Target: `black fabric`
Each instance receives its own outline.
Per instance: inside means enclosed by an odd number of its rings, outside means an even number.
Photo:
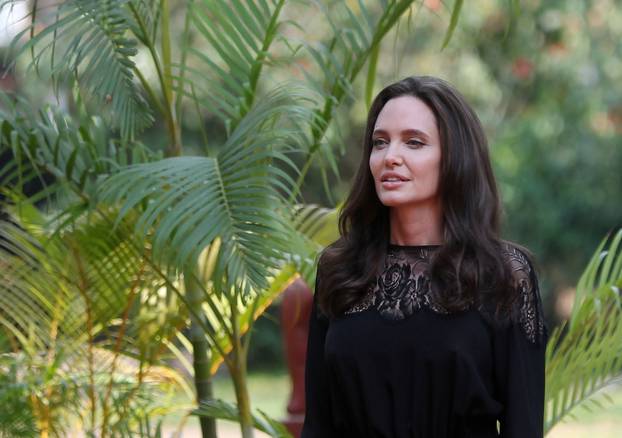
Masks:
[[[544,362],[547,333],[542,316],[537,278],[532,266],[520,251],[509,247],[508,256],[522,294],[516,305],[515,317],[510,323],[497,324],[479,309],[469,308],[459,313],[448,313],[431,301],[428,294],[430,281],[426,281],[426,261],[436,246],[390,246],[383,273],[363,301],[340,317],[330,320],[320,312],[315,298],[309,324],[305,381],[306,412],[302,438],[487,438],[539,438],[543,437]]]

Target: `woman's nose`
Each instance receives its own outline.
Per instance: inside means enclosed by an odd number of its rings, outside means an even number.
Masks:
[[[392,143],[387,146],[386,151],[385,158],[384,156],[385,165],[390,166],[399,165],[403,163],[403,159],[400,154],[398,148],[399,150],[398,144]]]

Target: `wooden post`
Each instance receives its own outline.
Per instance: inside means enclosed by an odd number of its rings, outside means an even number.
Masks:
[[[313,298],[312,291],[304,281],[299,278],[286,288],[283,294],[281,313],[281,323],[286,363],[292,381],[292,389],[287,406],[287,417],[282,421],[295,438],[300,437],[304,421],[305,405],[304,376],[308,331],[308,326]]]

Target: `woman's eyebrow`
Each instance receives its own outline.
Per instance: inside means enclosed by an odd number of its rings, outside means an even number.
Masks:
[[[379,129],[377,129],[373,131],[372,136],[376,136],[385,135],[388,133],[386,131]]]
[[[402,136],[403,135],[413,135],[423,137],[424,139],[428,139],[428,135],[424,132],[418,129],[408,129],[401,131]],[[372,135],[375,136],[384,135],[388,135],[388,132],[382,129],[378,129],[374,130]]]
[[[408,129],[402,131],[402,135],[412,135],[421,137],[427,140],[428,139],[428,135],[424,132],[418,129]]]

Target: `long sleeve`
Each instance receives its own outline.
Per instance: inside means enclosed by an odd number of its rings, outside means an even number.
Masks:
[[[505,438],[543,438],[545,376],[545,352],[548,335],[542,312],[542,306],[536,274],[531,264],[523,254],[517,251],[513,263],[513,269],[520,293],[510,323],[499,329],[494,338],[495,364],[495,384],[504,409],[499,419],[500,425],[500,437]]]
[[[329,438],[338,436],[334,430],[330,398],[330,390],[328,384],[328,374],[324,356],[325,340],[329,321],[318,308],[315,293],[310,316],[305,367],[305,418],[301,438]],[[316,291],[318,282],[320,278],[316,278]]]

